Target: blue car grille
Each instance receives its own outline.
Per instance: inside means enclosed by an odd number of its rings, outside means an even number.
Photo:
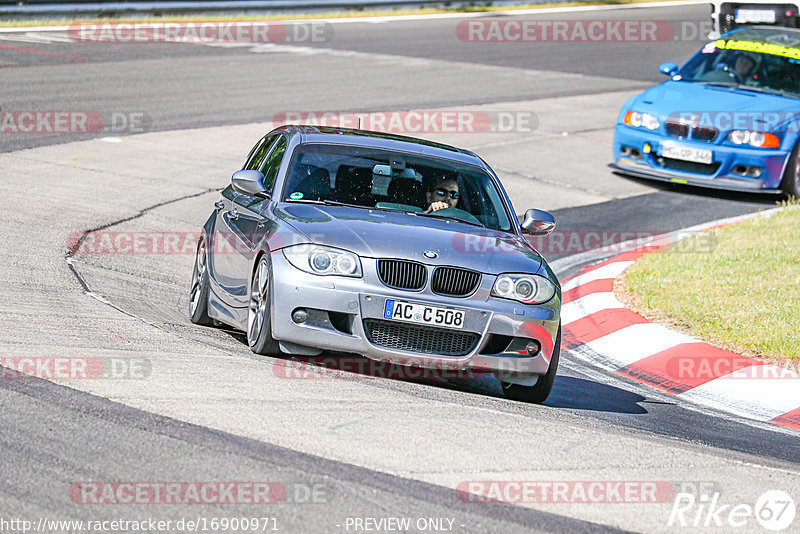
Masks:
[[[685,121],[667,120],[665,123],[665,130],[669,136],[681,138],[689,138],[698,141],[709,142],[714,140],[719,133],[716,128],[709,126],[691,124]]]
[[[373,319],[364,319],[363,323],[365,332],[370,342],[375,345],[388,348],[413,352],[449,356],[463,356],[470,353],[477,345],[481,335],[476,333],[424,326],[411,325],[392,321]]]
[[[714,162],[711,164],[704,164],[668,158],[658,158],[657,161],[661,166],[667,169],[697,174],[710,175],[716,173],[720,165],[720,162]]]
[[[665,128],[667,132],[670,136],[683,138],[687,138],[689,133],[689,126],[687,123],[683,123],[675,121],[667,121],[665,124]]]

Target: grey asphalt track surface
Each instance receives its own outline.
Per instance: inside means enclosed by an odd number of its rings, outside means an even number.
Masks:
[[[0,36],[0,107],[4,110],[81,110],[140,117],[139,127],[79,134],[0,134],[0,184],[7,207],[0,215],[4,262],[0,265],[0,357],[73,356],[145,360],[152,370],[143,378],[59,381],[0,379],[1,519],[58,519],[275,517],[281,532],[354,532],[346,518],[450,518],[453,532],[551,532],[628,531],[669,532],[670,503],[462,503],[455,488],[469,480],[657,480],[682,488],[709,484],[725,503],[753,503],[765,490],[780,489],[800,500],[800,442],[797,433],[688,404],[602,371],[564,352],[553,392],[543,407],[505,401],[497,381],[487,375],[470,380],[391,380],[347,373],[348,379],[281,380],[292,359],[253,356],[239,333],[190,325],[185,310],[193,255],[77,255],[65,263],[68,239],[84,232],[197,232],[232,172],[278,112],[293,110],[351,110],[467,109],[533,112],[539,123],[535,132],[427,135],[475,150],[497,170],[519,212],[534,206],[554,212],[560,231],[668,231],[775,206],[774,197],[706,191],[624,178],[609,172],[611,128],[620,105],[632,94],[662,79],[655,66],[665,60],[683,61],[703,43],[701,38],[650,43],[586,43],[486,44],[461,42],[454,36],[458,18],[330,25],[327,41],[244,47],[73,43],[49,32]],[[290,489],[288,502],[274,505],[88,505],[71,502],[68,489],[79,481],[276,481]],[[666,20],[689,28],[706,22],[708,6],[694,6],[523,16],[517,18]],[[544,253],[564,278],[581,267],[568,252],[553,250]],[[305,503],[295,495],[317,486],[325,497]],[[736,531],[763,531],[755,519]]]

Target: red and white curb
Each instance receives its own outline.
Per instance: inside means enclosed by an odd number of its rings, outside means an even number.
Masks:
[[[631,379],[693,402],[753,419],[767,422],[800,431],[800,373],[716,347],[648,320],[628,309],[613,295],[613,281],[640,257],[675,240],[669,237],[658,242],[626,252],[585,268],[576,275],[565,280],[562,285],[562,336],[564,347],[579,357]],[[682,231],[687,235],[768,213],[757,214],[721,221]]]

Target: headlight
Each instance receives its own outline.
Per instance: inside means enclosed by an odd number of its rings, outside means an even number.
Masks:
[[[350,252],[325,246],[305,244],[286,247],[282,250],[285,257],[293,266],[308,273],[320,275],[334,275],[356,277],[362,277],[361,263],[358,256]]]
[[[774,134],[755,131],[741,130],[734,130],[728,135],[728,139],[733,143],[739,145],[744,144],[748,144],[754,147],[761,148],[776,148],[780,146],[780,139]]]
[[[540,304],[548,301],[554,296],[556,289],[555,285],[548,279],[542,276],[526,274],[503,274],[498,277],[493,286],[491,293],[492,296],[514,300],[527,304]]]
[[[625,124],[635,127],[643,127],[649,130],[654,130],[660,127],[660,121],[654,116],[648,113],[642,113],[631,110],[627,112],[623,120]]]

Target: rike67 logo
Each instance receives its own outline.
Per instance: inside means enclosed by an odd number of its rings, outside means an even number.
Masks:
[[[691,493],[678,493],[675,498],[667,526],[672,527],[682,527],[705,528],[714,527],[730,529],[743,527],[751,531],[756,523],[766,530],[778,532],[788,529],[794,522],[796,514],[796,506],[792,497],[786,492],[779,490],[771,490],[762,494],[754,504],[744,503],[722,503],[719,492],[695,494]]]

